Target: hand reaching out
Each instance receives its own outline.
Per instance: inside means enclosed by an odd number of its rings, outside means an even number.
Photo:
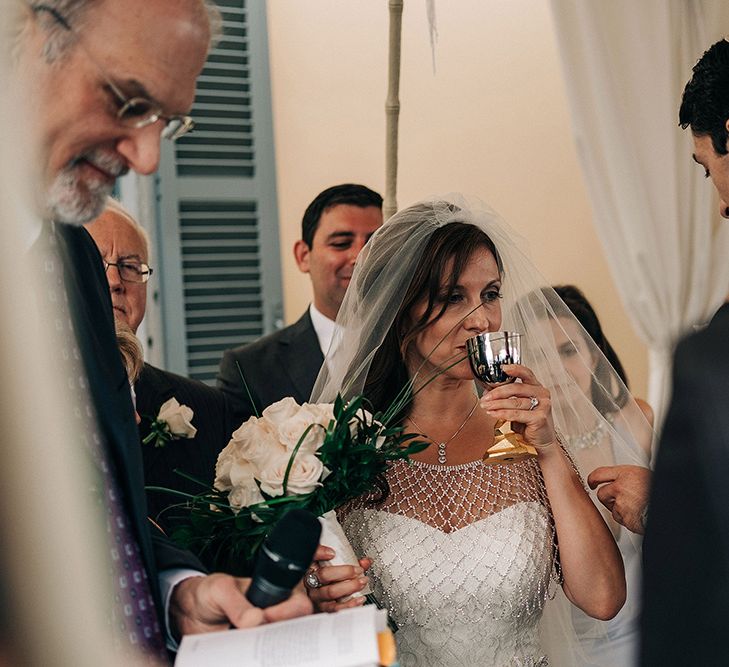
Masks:
[[[616,522],[624,526],[632,532],[643,535],[645,528],[643,521],[648,502],[651,478],[651,469],[633,465],[616,465],[596,468],[588,477],[588,483],[591,489],[599,487],[597,493],[598,500],[611,512]]]

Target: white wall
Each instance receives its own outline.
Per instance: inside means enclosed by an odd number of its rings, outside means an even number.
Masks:
[[[436,49],[436,69],[433,73],[424,0],[405,0],[402,53],[399,186],[398,203],[402,207],[425,195],[461,191],[481,197],[499,211],[514,228],[530,242],[532,258],[549,281],[577,283],[593,301],[610,338],[623,361],[637,395],[645,395],[647,368],[646,349],[632,331],[616,292],[591,222],[591,211],[574,150],[548,0],[439,0],[436,4],[439,37]],[[268,12],[286,322],[294,321],[307,305],[311,290],[294,265],[291,248],[298,237],[301,217],[309,201],[323,188],[345,181],[361,182],[382,192],[384,188],[384,105],[387,81],[388,8],[386,0],[268,0]]]

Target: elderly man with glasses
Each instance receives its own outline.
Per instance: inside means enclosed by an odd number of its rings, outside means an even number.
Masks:
[[[182,634],[245,626],[306,613],[311,609],[305,596],[296,594],[288,601],[270,609],[253,609],[244,597],[247,581],[220,574],[203,576],[193,555],[176,548],[148,521],[136,425],[126,377],[115,342],[112,306],[99,252],[82,225],[100,214],[117,178],[130,170],[149,175],[158,167],[161,138],[175,139],[193,126],[188,114],[195,96],[195,84],[221,16],[208,0],[50,0],[26,3],[23,24],[16,29],[13,50],[18,74],[26,86],[38,161],[39,192],[43,192],[44,225],[35,249],[49,316],[49,336],[53,336],[58,349],[57,370],[66,380],[66,393],[80,432],[79,447],[97,471],[93,498],[105,512],[114,597],[108,606],[122,644],[142,648],[149,654],[165,660],[163,630],[169,630],[168,643]],[[107,271],[144,281],[150,274],[144,258],[107,258]],[[138,310],[131,306],[127,315],[138,316]]]
[[[192,129],[195,123],[186,113],[194,98],[194,83],[205,59],[209,42],[209,20],[218,16],[213,4],[201,1],[187,3],[190,14],[169,19],[167,3],[151,3],[146,12],[151,20],[135,28],[130,3],[56,0],[29,4],[33,29],[26,32],[26,42],[35,41],[30,61],[21,56],[20,63],[27,80],[34,87],[33,96],[42,125],[41,152],[46,159],[45,176],[49,196],[48,205],[55,220],[75,223],[81,218],[90,219],[99,213],[117,178],[132,169],[142,174],[154,173],[159,162],[160,138],[176,139]],[[169,24],[159,33],[160,20]]]
[[[228,442],[236,425],[227,396],[220,391],[201,382],[174,374],[144,363],[140,376],[134,385],[137,412],[140,417],[139,431],[144,469],[145,485],[169,488],[188,493],[199,493],[202,487],[174,471],[178,469],[209,485],[213,482],[218,454]],[[149,266],[149,241],[144,230],[118,202],[110,198],[103,213],[86,227],[100,251],[109,286],[114,316],[136,334],[145,314],[148,282],[154,270]],[[166,442],[156,442],[150,423],[157,418],[163,404],[172,398],[192,410],[191,429]],[[150,516],[166,530],[168,526],[166,509],[181,502],[178,496],[148,490],[147,501]]]

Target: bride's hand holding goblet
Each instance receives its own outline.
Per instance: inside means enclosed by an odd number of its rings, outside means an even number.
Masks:
[[[556,438],[551,410],[551,399],[549,390],[539,383],[534,374],[528,367],[520,364],[506,364],[501,367],[506,374],[522,381],[497,386],[489,390],[481,399],[481,405],[489,415],[497,419],[511,422],[512,429],[523,437],[526,442],[539,450],[556,443]]]

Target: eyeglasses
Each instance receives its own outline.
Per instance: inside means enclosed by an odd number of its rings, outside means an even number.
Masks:
[[[162,138],[174,141],[192,130],[196,124],[189,115],[166,115],[159,104],[141,96],[128,98],[111,79],[95,58],[93,58],[81,39],[75,32],[64,16],[51,6],[43,4],[32,5],[32,9],[35,13],[42,12],[48,12],[61,27],[75,35],[86,56],[96,67],[116,99],[119,107],[116,113],[117,120],[124,126],[139,129],[149,126],[161,120],[166,123],[161,133]]]
[[[117,268],[121,280],[125,282],[138,283],[146,283],[154,271],[150,266],[144,263],[129,261],[125,261],[114,263],[103,260],[104,271],[107,272],[109,267],[113,266]]]

